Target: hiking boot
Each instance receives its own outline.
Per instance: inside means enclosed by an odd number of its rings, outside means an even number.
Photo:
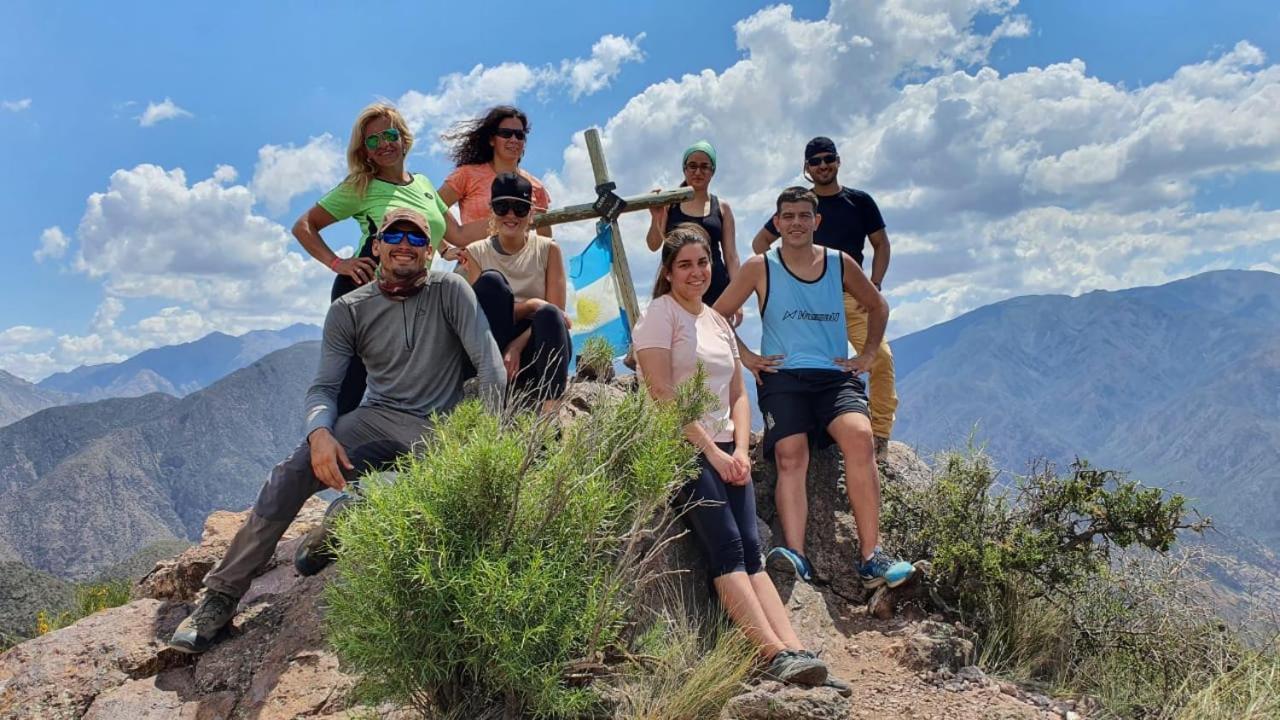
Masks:
[[[874,589],[886,584],[890,587],[897,587],[911,578],[915,571],[914,565],[891,557],[877,546],[871,557],[867,559],[858,565],[859,574],[866,589]]]
[[[319,573],[337,558],[332,536],[336,519],[354,503],[355,499],[344,492],[328,506],[320,524],[308,532],[299,545],[295,553],[294,564],[296,571],[303,576],[311,576]]]
[[[833,689],[842,697],[846,698],[851,697],[853,693],[853,689],[851,685],[843,680],[829,673],[827,677],[820,687],[828,687]]]
[[[764,676],[770,679],[792,684],[810,686],[822,685],[828,678],[828,671],[825,663],[811,653],[801,651],[783,650],[775,655],[764,670]]]
[[[877,463],[886,463],[888,459],[889,437],[874,436],[874,455]]]
[[[235,615],[238,598],[209,589],[195,611],[178,626],[168,644],[172,648],[186,654],[196,654],[203,653],[211,647],[221,632]]]
[[[853,692],[852,686],[843,680],[828,672],[826,679],[820,686],[834,689],[842,697],[851,697]],[[810,650],[799,650],[798,653],[808,658],[819,659],[818,654]]]
[[[776,546],[770,550],[766,557],[766,567],[784,573],[794,573],[797,577],[806,582],[812,582],[812,568],[807,558],[792,549],[782,546]]]

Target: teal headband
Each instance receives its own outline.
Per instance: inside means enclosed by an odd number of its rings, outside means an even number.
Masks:
[[[703,152],[708,156],[713,172],[716,168],[717,161],[715,149],[707,140],[699,140],[685,149],[682,159],[682,165],[686,162],[691,154],[695,152]]]

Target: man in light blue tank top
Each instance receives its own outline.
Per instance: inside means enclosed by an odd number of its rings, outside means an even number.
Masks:
[[[812,568],[803,554],[808,510],[806,484],[810,445],[820,448],[837,443],[845,460],[847,493],[856,522],[860,556],[853,562],[866,588],[900,585],[914,573],[912,564],[892,558],[879,547],[880,491],[865,386],[860,378],[873,364],[888,318],[888,305],[849,254],[815,245],[812,237],[821,220],[813,192],[801,187],[789,187],[778,198],[774,222],[781,234],[781,246],[747,260],[713,307],[730,318],[754,292],[759,300],[763,331],[760,355],[738,344],[743,364],[757,377],[760,408],[765,420],[764,455],[774,457],[777,467],[776,502],[785,544],[772,549],[766,559],[771,568],[793,571],[805,581],[812,579]],[[849,359],[843,294],[847,293],[869,311],[866,352]]]

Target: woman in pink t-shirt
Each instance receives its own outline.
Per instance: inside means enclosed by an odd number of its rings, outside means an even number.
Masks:
[[[452,143],[451,155],[456,167],[439,189],[440,196],[448,206],[458,203],[462,228],[462,241],[467,244],[493,235],[490,225],[490,186],[498,174],[506,172],[518,173],[533,185],[534,212],[545,212],[550,206],[550,198],[545,188],[537,178],[519,167],[531,129],[526,114],[515,107],[503,105],[489,109],[483,116],[457,124],[442,139]],[[539,234],[551,237],[551,229],[539,228]]]
[[[784,606],[762,563],[749,455],[750,408],[733,330],[726,319],[702,302],[703,294],[711,278],[711,253],[707,235],[698,225],[681,224],[664,237],[660,269],[651,302],[632,334],[640,375],[654,398],[663,402],[675,398],[674,387],[692,377],[702,364],[709,390],[718,400],[704,417],[683,427],[686,438],[699,449],[700,476],[687,482],[675,499],[707,554],[717,594],[733,621],[758,645],[769,675],[782,681],[817,686],[829,680],[826,665],[803,646],[792,628]]]

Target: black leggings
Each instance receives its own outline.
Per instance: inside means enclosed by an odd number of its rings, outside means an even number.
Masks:
[[[360,405],[366,389],[367,381],[367,370],[359,355],[353,355],[340,387],[337,402],[336,413],[340,416],[350,412]],[[331,303],[347,293],[360,287],[348,275],[336,275],[331,292]],[[372,244],[371,240],[366,244],[366,248]],[[361,256],[368,256],[364,252]]]
[[[531,337],[520,356],[520,367],[514,385],[516,390],[539,399],[558,399],[564,394],[567,384],[568,364],[572,354],[572,345],[564,311],[550,303],[544,304],[530,316],[520,321],[514,319],[515,296],[507,280],[498,270],[483,271],[472,287],[488,321],[491,332],[500,350],[505,350],[510,343],[527,329],[531,329]]]
[[[687,511],[683,517],[701,543],[707,556],[710,574],[714,578],[734,572],[745,572],[750,575],[762,572],[761,553],[757,527],[755,496],[752,482],[739,486],[726,484],[704,455],[699,455],[700,474],[682,487],[676,497],[676,508]],[[719,448],[731,454],[736,446],[731,443],[716,443]]]

